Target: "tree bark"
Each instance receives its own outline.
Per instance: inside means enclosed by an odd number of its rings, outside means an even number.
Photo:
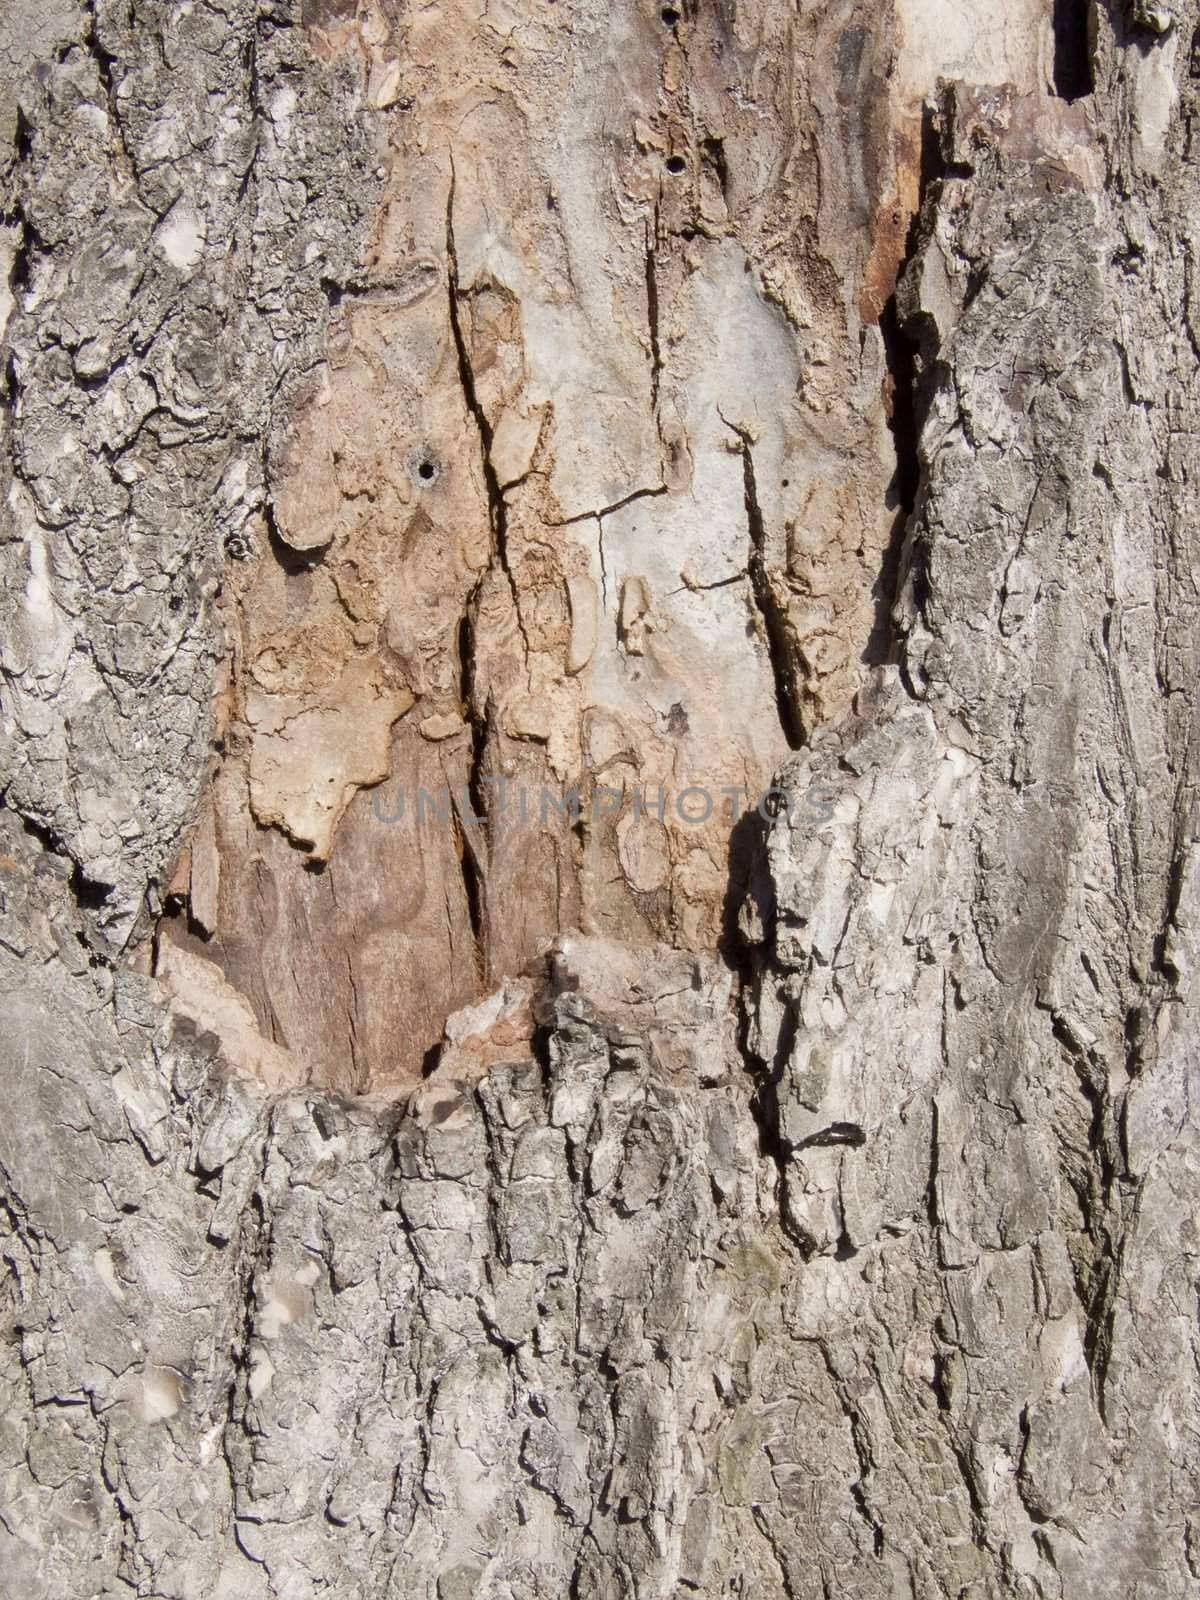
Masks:
[[[1197,1050],[1197,287],[1199,3],[771,0],[408,6],[397,0],[0,0],[5,386],[0,604],[0,958],[7,1110],[0,1120],[0,1546],[14,1596],[299,1600],[322,1594],[449,1600],[665,1600],[678,1596],[1175,1600],[1200,1587]]]

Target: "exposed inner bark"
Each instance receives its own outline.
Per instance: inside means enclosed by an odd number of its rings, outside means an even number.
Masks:
[[[921,202],[922,97],[941,71],[937,54],[895,60],[887,30],[783,18],[764,7],[755,45],[728,39],[718,16],[681,14],[661,32],[631,17],[640,72],[602,66],[608,110],[619,104],[634,137],[609,163],[569,89],[590,46],[560,30],[526,64],[505,37],[435,27],[407,42],[425,71],[420,143],[393,121],[373,246],[363,275],[330,287],[333,320],[323,368],[307,382],[287,441],[273,440],[269,516],[288,585],[252,564],[233,584],[245,644],[234,666],[235,745],[218,779],[214,847],[228,892],[201,948],[179,922],[165,934],[220,965],[271,1034],[318,1080],[358,1089],[414,1077],[452,1009],[523,968],[554,935],[576,925],[625,940],[712,951],[721,944],[735,813],[766,788],[781,758],[846,709],[869,664],[883,658],[915,463],[906,348],[892,298]],[[378,900],[343,885],[347,869],[388,884],[397,845],[423,880],[390,938],[397,962],[438,979],[406,991],[380,956]],[[365,25],[378,81],[396,44],[385,16],[353,25],[340,15],[315,25],[308,47],[340,60]],[[464,87],[497,73],[516,76],[455,133]],[[521,72],[553,60],[560,87],[527,97]],[[365,791],[386,778],[384,816],[407,807],[388,833]],[[1029,72],[1024,58],[996,61],[982,53],[981,74]],[[762,59],[793,61],[800,77],[755,76]],[[258,933],[246,940],[246,906],[267,892]],[[520,178],[496,154],[520,138]],[[422,342],[416,371],[396,361]],[[279,977],[306,965],[313,984]],[[247,781],[256,828],[242,821]],[[762,191],[754,165],[776,174]]]

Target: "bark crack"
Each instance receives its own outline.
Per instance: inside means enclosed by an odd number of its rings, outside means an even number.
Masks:
[[[805,742],[806,734],[786,604],[780,597],[767,565],[765,524],[758,495],[750,434],[745,428],[721,418],[739,440],[743,471],[744,498],[750,545],[747,562],[750,589],[761,624],[774,680],[777,710],[781,728],[790,749],[800,749]]]
[[[489,731],[486,710],[481,714],[476,704],[474,627],[471,619],[473,607],[470,603],[459,627],[460,693],[464,716],[472,733],[466,785],[462,801],[452,785],[456,846],[469,920],[474,942],[477,973],[482,981],[489,970],[486,868],[486,859],[476,836],[476,825],[488,826],[488,814],[483,802],[484,777]]]
[[[1095,90],[1090,21],[1091,0],[1053,0],[1052,23],[1054,50],[1053,71],[1054,91],[1057,96],[1070,102],[1091,94]]]
[[[560,529],[594,518],[598,520],[642,499],[660,497],[668,493],[668,487],[664,484],[651,487],[636,489],[616,501],[596,509],[589,509],[562,520],[545,523],[548,528]]]
[[[124,126],[121,118],[112,69],[120,59],[101,43],[98,30],[97,0],[87,0],[85,13],[86,19],[84,43],[95,62],[101,86],[106,97],[108,117],[115,133],[121,166],[137,186],[138,172],[126,139]]]
[[[659,418],[659,401],[662,366],[659,319],[659,305],[657,275],[657,240],[659,228],[659,208],[656,204],[652,231],[649,221],[646,225],[645,252],[645,274],[648,324],[651,358],[651,396],[652,412],[657,426]]]
[[[482,469],[488,501],[492,568],[499,567],[506,579],[518,628],[521,634],[526,660],[529,655],[529,642],[521,613],[518,588],[510,566],[507,533],[507,505],[493,458],[494,429],[478,396],[473,367],[460,315],[461,290],[454,227],[455,168],[451,159],[446,215],[446,244],[450,327],[455,348],[460,380],[466,406],[478,432]],[[470,601],[476,602],[479,591],[477,583]]]

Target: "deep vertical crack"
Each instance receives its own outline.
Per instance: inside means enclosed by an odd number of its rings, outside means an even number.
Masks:
[[[84,43],[95,62],[100,84],[105,96],[108,116],[114,132],[119,153],[128,174],[136,183],[138,174],[126,138],[117,95],[117,84],[113,74],[113,67],[119,64],[119,57],[107,49],[100,40],[97,11],[97,0],[87,0],[85,8],[86,25],[84,35]]]
[[[1052,24],[1054,47],[1053,76],[1055,95],[1070,102],[1091,94],[1094,89],[1091,29],[1091,0],[1052,0]]]
[[[451,159],[446,218],[446,245],[450,325],[457,358],[460,381],[467,409],[475,424],[479,438],[482,469],[488,501],[490,538],[493,568],[497,566],[505,575],[512,599],[516,620],[528,656],[528,642],[521,614],[517,587],[510,567],[507,536],[507,506],[492,456],[494,431],[477,394],[474,373],[459,312],[461,292],[453,219],[456,180],[454,165]],[[471,597],[473,602],[478,594],[478,584]]]
[[[765,525],[758,496],[750,436],[741,426],[725,421],[739,439],[743,468],[744,497],[750,544],[747,567],[753,599],[761,620],[774,681],[778,716],[789,749],[802,748],[806,738],[800,686],[797,677],[793,643],[790,639],[786,606],[780,599],[767,567]]]
[[[608,579],[603,527],[603,517],[598,515],[596,519],[597,527],[598,553],[601,577],[602,603],[602,609],[607,616],[608,609]]]
[[[892,613],[901,587],[909,526],[917,504],[921,475],[919,446],[925,408],[921,392],[920,350],[901,305],[901,286],[908,269],[923,249],[928,230],[927,201],[934,201],[947,172],[937,114],[927,105],[922,118],[921,152],[917,206],[910,221],[903,258],[898,267],[896,285],[879,318],[888,378],[888,425],[893,440],[895,467],[886,502],[894,514],[892,529],[874,589],[875,621],[864,655],[869,664],[884,664],[892,658],[896,640]]]
[[[874,588],[876,616],[863,659],[874,666],[896,660],[897,642],[893,608],[904,584],[910,578],[917,596],[922,592],[922,548],[911,539],[922,486],[921,437],[937,376],[937,333],[931,318],[919,308],[913,284],[905,281],[914,262],[919,259],[933,230],[936,210],[946,181],[970,176],[972,168],[949,159],[943,134],[950,111],[945,96],[937,108],[927,104],[923,112],[917,206],[912,215],[895,287],[879,319],[888,377],[888,425],[892,435],[896,464],[888,494],[887,506],[894,511],[893,527]],[[978,293],[983,275],[972,273],[973,293]]]
[[[478,854],[472,831],[477,817],[486,819],[487,813],[483,805],[484,771],[488,740],[487,716],[477,709],[474,676],[475,652],[471,602],[459,625],[460,696],[464,715],[470,729],[471,741],[466,788],[462,804],[455,798],[454,808],[456,845],[479,977],[485,980],[488,970],[488,924],[486,912],[486,883],[485,864]]]
[[[659,394],[662,365],[659,325],[659,309],[657,275],[657,238],[659,222],[659,212],[656,206],[652,231],[649,222],[646,226],[645,255],[645,272],[648,324],[651,358],[651,392],[652,412],[657,425],[659,408]]]
[[[454,228],[455,168],[451,157],[446,213],[446,247],[449,320],[464,400],[478,433],[482,471],[488,501],[490,560],[487,572],[472,586],[459,627],[460,693],[463,715],[471,729],[471,750],[464,804],[455,803],[457,850],[480,978],[485,978],[488,970],[488,933],[486,863],[478,849],[474,829],[487,826],[487,811],[482,805],[489,728],[486,708],[479,707],[475,681],[476,633],[475,624],[483,585],[490,572],[501,570],[506,580],[526,660],[529,654],[529,643],[522,618],[517,586],[509,564],[506,500],[493,460],[493,428],[477,393],[474,372],[460,315],[461,288]]]

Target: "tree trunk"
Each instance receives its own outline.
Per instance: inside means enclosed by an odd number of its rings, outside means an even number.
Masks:
[[[1197,737],[1199,225],[1200,2],[868,0],[489,0],[0,0],[5,361],[0,562],[0,960],[7,1109],[0,1123],[0,1545],[13,1596],[259,1600],[668,1600],[672,1598],[1174,1600],[1200,1587]]]

